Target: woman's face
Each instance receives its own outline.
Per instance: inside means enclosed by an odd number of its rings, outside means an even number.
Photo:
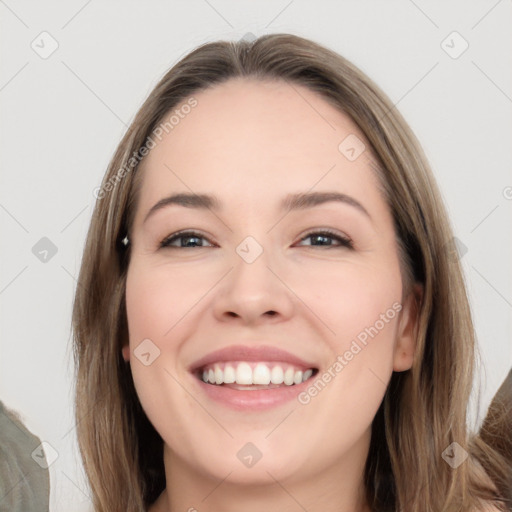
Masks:
[[[354,466],[361,470],[368,450],[371,422],[381,402],[392,372],[409,369],[413,355],[413,309],[408,298],[403,301],[399,258],[391,214],[381,194],[371,164],[367,141],[352,121],[308,89],[280,82],[233,80],[194,95],[197,105],[179,109],[161,137],[152,136],[151,150],[143,162],[143,179],[130,239],[132,245],[126,292],[130,344],[122,352],[129,359],[137,393],[147,416],[164,440],[166,461],[192,473],[243,483],[269,482],[269,474],[279,481],[297,482],[323,472],[338,473]]]

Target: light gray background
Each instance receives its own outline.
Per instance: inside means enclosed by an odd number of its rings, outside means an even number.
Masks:
[[[314,39],[349,58],[382,87],[406,118],[425,149],[446,200],[457,238],[468,248],[462,258],[482,354],[481,395],[475,398],[472,416],[475,427],[481,421],[490,399],[512,365],[511,345],[512,275],[511,269],[512,149],[512,104],[511,1],[315,1],[287,0],[271,2],[210,0],[170,2],[99,1],[37,2],[0,0],[2,65],[0,70],[1,134],[0,222],[2,231],[0,289],[1,331],[0,397],[6,404],[20,412],[28,427],[55,449],[59,456],[50,467],[52,511],[82,511],[91,508],[75,439],[72,402],[73,371],[70,344],[70,318],[73,293],[85,236],[94,203],[92,192],[99,184],[111,155],[140,104],[164,72],[183,55],[203,42],[219,39],[238,39],[247,33],[290,32]],[[45,235],[58,247],[58,252],[44,264],[32,252],[32,247]],[[49,49],[49,40],[37,36],[45,30],[58,42],[58,50],[44,60],[31,47],[32,41]],[[461,48],[462,40],[450,38],[441,43],[455,30],[469,43],[469,48],[455,60],[444,51],[450,45],[452,53]]]

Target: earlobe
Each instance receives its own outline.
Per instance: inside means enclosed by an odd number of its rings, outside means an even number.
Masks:
[[[128,362],[130,358],[130,351],[129,344],[127,344],[122,347],[122,355],[125,362]]]
[[[404,302],[399,321],[396,344],[394,353],[393,370],[399,372],[409,370],[412,366],[416,349],[417,338],[419,319],[419,315],[423,294],[423,286],[420,284],[415,284]]]

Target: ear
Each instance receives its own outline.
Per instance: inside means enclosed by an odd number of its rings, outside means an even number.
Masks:
[[[130,359],[130,349],[129,344],[127,344],[122,347],[122,355],[125,362],[128,362]]]
[[[399,372],[409,370],[412,366],[416,349],[418,326],[420,308],[423,296],[423,286],[420,284],[415,284],[408,295],[403,302],[403,306],[398,323],[398,327],[397,338],[394,351],[393,370]]]

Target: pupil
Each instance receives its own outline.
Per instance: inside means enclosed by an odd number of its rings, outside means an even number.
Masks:
[[[319,240],[323,242],[322,244],[325,245],[330,245],[328,242],[330,238],[331,237],[320,235],[318,235],[314,237],[314,239]]]
[[[190,236],[188,237],[184,237],[184,241],[185,240],[187,241],[181,246],[188,247],[198,242],[190,242],[192,241],[190,240],[195,241],[199,240],[199,238],[194,236]]]

